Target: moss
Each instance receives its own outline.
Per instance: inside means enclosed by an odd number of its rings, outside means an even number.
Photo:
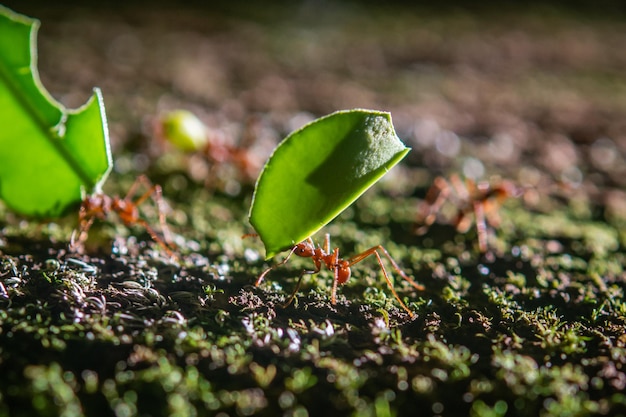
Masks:
[[[594,162],[593,142],[599,137],[610,138],[620,150],[624,100],[596,86],[606,81],[604,67],[614,65],[614,27],[592,26],[569,19],[518,18],[512,32],[496,20],[481,21],[479,16],[399,16],[360,20],[356,10],[336,16],[334,29],[317,35],[285,21],[265,31],[255,24],[220,16],[230,30],[214,38],[201,31],[198,14],[182,8],[176,36],[163,38],[147,23],[145,33],[87,12],[82,22],[90,27],[77,37],[101,46],[100,33],[117,39],[120,26],[147,45],[171,46],[177,36],[209,54],[210,65],[201,69],[220,78],[217,84],[190,86],[179,80],[197,80],[197,73],[180,66],[165,93],[162,85],[178,56],[170,46],[168,57],[144,49],[145,68],[164,72],[126,81],[127,70],[107,58],[93,66],[109,87],[117,166],[106,186],[107,193],[122,195],[140,172],[163,186],[179,261],[168,259],[141,226],[127,228],[114,217],[93,227],[84,253],[68,253],[67,242],[76,221],[74,216],[43,223],[20,219],[0,205],[0,415],[232,415],[317,415],[389,416],[414,414],[491,416],[626,415],[624,359],[626,352],[624,225],[619,213],[623,156],[616,151],[614,165]],[[259,240],[241,236],[252,231],[246,221],[252,186],[234,175],[231,168],[211,171],[205,162],[160,148],[149,133],[132,131],[154,112],[146,102],[163,94],[162,105],[178,100],[203,114],[219,134],[256,137],[255,150],[267,153],[304,111],[325,114],[342,105],[390,107],[402,135],[414,150],[405,161],[325,229],[345,257],[382,243],[402,268],[426,288],[419,292],[394,275],[394,288],[415,315],[410,319],[390,292],[374,257],[355,264],[352,279],[338,290],[337,304],[330,304],[331,274],[306,275],[292,305],[282,306],[311,260],[294,259],[274,270],[258,288],[252,284],[274,260],[264,262]],[[490,253],[478,253],[475,227],[462,234],[451,224],[437,221],[422,236],[415,233],[418,209],[433,178],[476,166],[478,160],[486,172],[524,183],[526,194],[503,203],[500,226],[489,228]],[[441,137],[459,139],[459,154],[447,156],[436,147]],[[57,37],[82,23],[50,18]],[[142,14],[150,22],[169,27],[172,13]],[[565,82],[553,85],[567,67],[583,60],[591,69],[566,71]],[[573,158],[566,171],[557,169],[554,154]],[[358,31],[381,21],[394,21],[388,30]],[[158,225],[155,213],[145,209],[148,222]],[[75,84],[50,73],[50,82]],[[522,58],[511,45],[528,47]],[[578,30],[590,34],[581,45]],[[308,35],[329,41],[309,43]],[[607,79],[619,83],[619,71]],[[102,48],[80,48],[85,54]]]

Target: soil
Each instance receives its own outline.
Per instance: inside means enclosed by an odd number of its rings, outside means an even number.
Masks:
[[[125,5],[10,5],[14,10],[42,20],[38,38],[40,76],[50,93],[69,108],[82,105],[96,85],[103,90],[116,166],[105,185],[106,193],[123,195],[140,173],[161,185],[179,259],[171,259],[142,226],[128,228],[115,216],[94,226],[82,252],[69,252],[68,243],[76,224],[76,212],[46,222],[24,219],[0,206],[0,415],[294,415],[413,415],[416,409],[427,415],[626,415],[626,308],[625,291],[626,149],[626,25],[618,13],[596,14],[540,4],[526,10],[467,10],[453,4],[440,11],[397,3],[387,8],[372,4],[304,2],[286,5],[176,5],[138,2]],[[413,152],[324,230],[347,257],[380,243],[426,289],[419,292],[398,278],[394,285],[414,316],[410,317],[392,296],[373,257],[354,266],[352,279],[339,289],[337,304],[330,304],[331,273],[305,277],[293,303],[283,308],[303,269],[313,268],[307,259],[294,259],[272,271],[260,287],[252,285],[261,272],[278,261],[263,261],[263,248],[246,220],[255,179],[233,161],[218,162],[202,153],[184,154],[163,141],[156,127],[167,112],[181,108],[194,112],[209,128],[215,141],[247,150],[251,158],[263,162],[283,137],[310,120],[340,109],[367,108],[390,111],[398,134]],[[493,187],[514,183],[516,194],[496,205],[498,220],[488,226],[488,252],[480,253],[476,228],[459,231],[453,223],[465,200],[458,189],[437,214],[436,222],[419,234],[419,208],[435,178],[456,176]],[[144,218],[162,234],[153,203],[142,206]]]

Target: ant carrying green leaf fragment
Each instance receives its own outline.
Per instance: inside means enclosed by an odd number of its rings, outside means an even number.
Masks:
[[[207,126],[193,113],[187,110],[180,109],[165,113],[155,125],[156,136],[164,139],[170,143],[176,148],[186,153],[200,155],[214,169],[222,165],[235,168],[241,182],[250,183],[256,178],[261,167],[261,159],[242,144],[235,144],[225,139],[218,129],[212,129]]]
[[[312,258],[316,268],[302,274],[316,274],[324,264],[334,275],[331,302],[335,304],[337,286],[346,282],[351,274],[351,267],[369,256],[376,257],[388,285],[401,306],[412,316],[411,312],[398,296],[381,258],[381,252],[392,265],[395,271],[418,290],[424,289],[401,270],[382,245],[378,245],[347,259],[340,258],[338,247],[331,251],[330,238],[327,234],[323,246],[316,247],[311,237],[352,203],[410,151],[396,135],[389,113],[358,109],[337,112],[314,121],[289,135],[276,149],[267,162],[256,184],[249,219],[265,246],[267,260],[282,250],[291,250],[286,258],[280,263],[265,270],[256,281],[257,286],[271,270],[285,263],[293,255]],[[288,301],[294,297],[297,288]]]
[[[52,98],[42,85],[38,75],[36,37],[39,21],[27,17],[0,6],[0,109],[0,149],[0,197],[10,208],[23,215],[45,217],[57,217],[82,200],[83,194],[99,190],[109,174],[112,163],[104,105],[100,91],[96,89],[88,102],[79,109],[69,110]]]
[[[124,198],[107,196],[101,190],[108,176],[112,162],[105,111],[100,91],[96,88],[92,97],[84,106],[76,110],[69,110],[53,99],[43,86],[38,76],[36,36],[40,21],[18,14],[0,5],[0,116],[0,198],[11,208],[24,216],[57,217],[81,202],[79,213],[79,230],[72,235],[70,249],[75,250],[82,244],[95,218],[104,219],[111,211],[116,213],[125,225],[142,225],[170,257],[175,257],[162,208],[160,186],[151,184],[145,177],[139,177]],[[154,198],[163,234],[162,239],[139,214],[139,205],[149,198]],[[141,185],[147,190],[133,201],[134,195]]]
[[[163,207],[162,188],[158,185],[153,185],[146,176],[142,175],[133,183],[124,197],[110,196],[101,192],[92,194],[85,197],[79,210],[79,228],[72,233],[70,245],[70,250],[75,251],[79,250],[86,239],[89,230],[96,219],[105,220],[110,213],[115,213],[124,224],[129,227],[138,225],[143,227],[151,237],[166,253],[170,258],[177,258],[172,244],[173,240],[166,222],[165,212]],[[143,218],[140,212],[140,206],[149,199],[153,199],[156,208],[163,237],[156,232],[147,220]],[[143,185],[144,191],[136,197],[137,193]]]
[[[410,151],[397,137],[389,113],[357,109],[337,112],[316,120],[295,131],[279,144],[265,165],[256,184],[249,216],[250,221],[265,245],[267,259],[282,251],[286,250],[313,235],[350,205]]]

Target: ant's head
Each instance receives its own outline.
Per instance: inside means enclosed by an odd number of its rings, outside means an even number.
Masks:
[[[294,247],[293,253],[298,256],[303,257],[311,257],[313,256],[315,251],[315,247],[313,246],[309,240],[305,240]]]
[[[82,204],[84,209],[88,212],[99,212],[101,211],[106,212],[110,211],[111,203],[111,199],[107,195],[100,193],[94,193],[86,196]]]
[[[496,193],[500,199],[512,198],[516,198],[521,197],[524,193],[526,191],[524,187],[518,185],[511,181],[502,181],[495,189]]]
[[[111,199],[111,206],[114,211],[124,211],[127,206],[129,205],[129,201],[127,201],[118,197],[115,197]]]

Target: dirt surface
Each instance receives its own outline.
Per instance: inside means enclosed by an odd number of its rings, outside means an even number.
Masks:
[[[77,213],[49,222],[28,221],[0,207],[0,415],[329,415],[468,415],[479,416],[626,415],[626,314],[624,256],[626,208],[626,24],[613,16],[597,16],[543,6],[527,11],[471,13],[451,6],[446,12],[406,7],[304,2],[284,8],[250,5],[245,8],[153,5],[67,7],[10,5],[17,11],[39,18],[39,67],[44,86],[67,107],[81,106],[96,85],[104,91],[115,164],[104,190],[123,195],[140,173],[162,186],[179,259],[171,259],[142,227],[127,228],[117,218],[93,226],[82,254],[67,251]],[[156,129],[161,116],[177,108],[192,110],[210,128],[215,141],[245,149],[254,160],[263,161],[282,137],[312,119],[340,109],[367,108],[390,111],[399,135],[413,150],[405,160],[324,230],[347,257],[380,243],[426,290],[418,291],[398,279],[394,286],[415,316],[411,318],[392,297],[373,258],[354,266],[352,279],[339,289],[337,305],[330,305],[331,274],[306,277],[292,305],[280,308],[311,261],[296,259],[273,271],[258,289],[252,283],[274,261],[264,262],[261,242],[241,235],[253,232],[246,219],[255,180],[234,161],[219,163],[203,154],[185,155],[165,143]],[[521,194],[503,201],[498,228],[488,227],[488,253],[480,254],[476,228],[460,233],[453,225],[459,202],[443,205],[434,224],[418,235],[419,209],[433,180],[438,176],[514,184]],[[153,204],[146,204],[144,215],[161,234]]]

